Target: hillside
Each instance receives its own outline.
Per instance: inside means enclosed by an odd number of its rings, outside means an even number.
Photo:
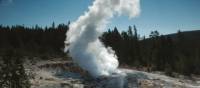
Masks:
[[[192,31],[184,31],[180,32],[184,35],[185,38],[193,41],[197,41],[200,40],[200,30],[194,30]],[[178,35],[178,33],[175,33],[171,34],[165,35],[171,37],[174,39],[177,39]]]
[[[196,30],[192,31],[182,31],[181,33],[183,36],[185,40],[185,42],[187,42],[191,44],[193,46],[199,46],[200,48],[200,30]],[[170,37],[176,41],[178,37],[178,33],[173,33],[175,34],[171,34],[165,35],[169,37]]]

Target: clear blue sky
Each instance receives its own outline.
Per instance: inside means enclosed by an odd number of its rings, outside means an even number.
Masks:
[[[129,20],[127,16],[122,16],[114,18],[108,26],[108,28],[112,28],[116,26],[121,30],[127,30],[129,24],[130,25],[136,25],[138,29],[139,34],[143,35],[147,35],[153,30],[157,30],[162,34],[167,34],[177,32],[178,29],[184,30],[200,30],[200,0],[141,0],[141,12],[140,16],[134,19]],[[70,21],[74,21],[88,9],[88,6],[92,4],[93,0],[0,0],[0,24],[7,25],[23,24],[26,26],[33,26],[36,24],[43,26],[49,26],[51,25],[53,21],[57,24],[62,23],[67,23],[70,19]]]

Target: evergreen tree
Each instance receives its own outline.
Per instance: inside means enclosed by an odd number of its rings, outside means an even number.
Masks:
[[[23,64],[21,57],[18,53],[11,50],[9,50],[5,53],[7,54],[3,56],[2,63],[1,63],[2,65],[0,73],[0,87],[3,88],[30,88],[30,85],[29,80],[26,74],[24,69]]]

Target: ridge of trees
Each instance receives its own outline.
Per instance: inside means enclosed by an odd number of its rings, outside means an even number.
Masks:
[[[112,47],[112,48],[116,53],[118,57],[121,66],[122,65],[127,65],[136,67],[140,68],[141,67],[146,67],[148,72],[149,71],[163,71],[167,74],[173,76],[172,73],[175,72],[180,73],[186,75],[196,74],[200,74],[200,45],[200,41],[198,40],[189,39],[190,36],[186,36],[179,30],[176,35],[175,37],[160,35],[158,31],[152,31],[149,36],[149,38],[141,37],[138,35],[136,26],[130,27],[132,26],[129,26],[127,31],[123,31],[120,33],[116,27],[112,30],[109,30],[104,33],[100,39],[102,40],[107,47]]]
[[[51,27],[46,27],[44,28],[40,27],[37,25],[34,27],[28,28],[30,27],[26,27],[19,25],[8,27],[10,26],[4,26],[0,25],[0,54],[2,54],[8,49],[12,49],[16,50],[24,55],[38,55],[46,55],[44,54],[53,55],[59,55],[63,53],[64,44],[65,36],[66,31],[69,29],[68,24],[69,26],[69,22],[67,25],[63,24],[59,24],[56,28],[54,22]]]
[[[148,71],[155,70],[163,71],[170,75],[175,72],[187,75],[194,74],[200,74],[200,48],[198,40],[195,41],[195,45],[193,40],[188,40],[186,35],[180,31],[178,31],[175,38],[168,36],[160,35],[158,31],[152,31],[149,36],[149,38],[141,37],[137,32],[136,26],[129,26],[127,31],[119,32],[117,26],[112,30],[110,29],[104,33],[100,38],[103,43],[104,43],[106,47],[111,47],[115,51],[121,65],[127,65],[140,68],[141,67],[146,67]],[[21,53],[22,55],[47,57],[48,56],[65,55],[63,52],[64,42],[66,35],[67,30],[69,30],[69,24],[60,24],[57,26],[53,23],[51,27],[47,27],[43,28],[37,25],[31,28],[18,25],[10,27],[8,26],[4,26],[0,25],[0,56],[3,56],[7,50],[14,50]]]

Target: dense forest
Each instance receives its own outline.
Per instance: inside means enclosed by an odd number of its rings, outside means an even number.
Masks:
[[[12,49],[10,50],[15,50],[21,53],[25,56],[44,55],[48,54],[49,55],[59,55],[63,53],[64,43],[65,38],[65,34],[68,29],[68,25],[63,24],[59,24],[56,28],[54,22],[51,27],[46,27],[44,28],[40,27],[37,25],[33,27],[26,27],[19,25],[14,26],[10,27],[8,26],[4,26],[0,25],[0,54],[2,54],[7,50]]]
[[[30,88],[30,85],[29,78],[25,72],[25,70],[23,64],[26,60],[27,59],[31,59],[29,60],[36,59],[33,57],[38,57],[46,60],[55,57],[60,57],[64,58],[64,56],[66,56],[63,51],[64,46],[65,34],[68,29],[69,29],[68,25],[63,24],[59,24],[56,28],[54,22],[51,27],[47,27],[43,28],[37,25],[34,27],[27,27],[20,25],[12,26],[12,27],[0,25],[0,88]]]
[[[152,31],[147,38],[139,36],[136,26],[129,26],[127,31],[118,32],[120,31],[116,27],[105,32],[103,34],[99,39],[104,43],[106,47],[112,47],[118,57],[121,66],[126,66],[139,68],[143,67],[147,68],[147,71],[162,71],[169,75],[173,76],[172,74],[173,72],[180,73],[186,75],[196,74],[200,74],[200,40],[199,42],[200,37],[199,34],[194,34],[198,36],[190,37],[195,35],[191,34],[189,37],[187,33],[179,31],[177,33],[168,35],[160,35],[158,31]],[[42,59],[47,59],[51,57],[61,56],[60,57],[67,55],[63,52],[64,46],[64,41],[66,37],[65,33],[69,30],[70,23],[66,24],[60,24],[56,27],[54,22],[51,27],[40,27],[37,25],[33,27],[27,27],[20,25],[10,26],[6,26],[0,25],[0,80],[0,84],[8,83],[1,78],[5,78],[8,82],[12,77],[2,75],[11,72],[19,71],[22,75],[15,74],[17,78],[13,78],[17,81],[10,81],[11,84],[17,84],[15,85],[9,85],[12,86],[20,86],[19,83],[11,83],[13,82],[17,82],[20,80],[26,80],[26,76],[24,72],[22,64],[23,64],[23,59],[20,59],[24,56],[34,57],[35,56],[44,58]],[[29,86],[27,81],[24,83],[20,83],[23,85]],[[9,67],[14,67],[11,69],[6,69]],[[1,69],[5,69],[4,71]]]
[[[123,64],[140,68],[145,66],[147,71],[163,71],[168,75],[172,75],[173,77],[172,72],[180,73],[186,75],[196,74],[200,74],[200,43],[199,38],[200,40],[199,31],[189,32],[182,32],[179,30],[176,34],[164,35],[160,35],[158,31],[152,31],[149,36],[148,38],[142,37],[141,37],[137,34],[137,30],[136,26],[131,27],[130,25],[127,31],[123,31],[120,33],[116,27],[112,30],[109,30],[102,35],[101,39],[105,44],[106,46],[110,46],[115,50],[117,55],[119,58],[120,64],[123,65]]]

